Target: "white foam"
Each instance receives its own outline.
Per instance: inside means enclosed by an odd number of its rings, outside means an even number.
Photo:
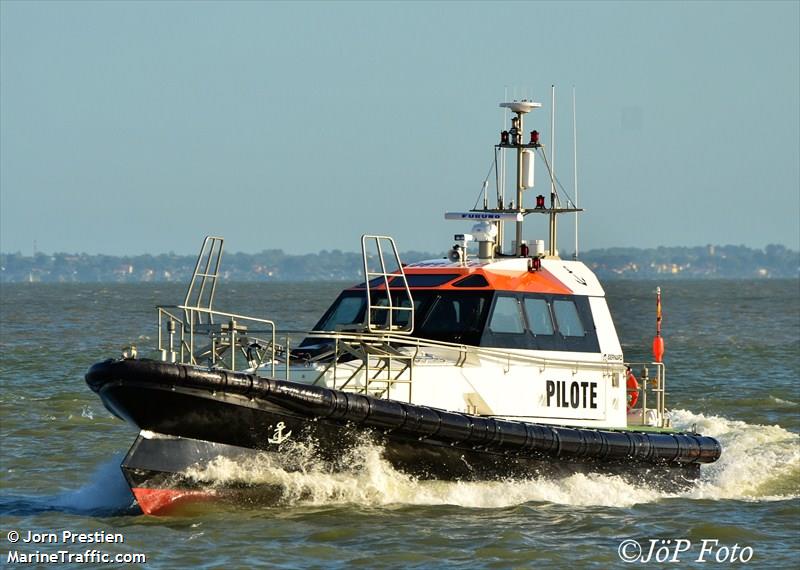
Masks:
[[[777,426],[752,425],[741,421],[677,410],[671,414],[676,427],[687,429],[697,426],[698,432],[718,438],[723,447],[722,457],[715,464],[703,466],[700,480],[689,491],[670,493],[627,482],[615,476],[577,474],[561,479],[549,479],[472,482],[421,481],[395,470],[382,457],[380,447],[366,443],[352,450],[340,463],[348,468],[337,471],[315,459],[313,447],[296,444],[291,453],[279,456],[264,454],[237,462],[220,457],[203,468],[190,469],[186,474],[211,486],[224,486],[233,482],[270,485],[280,490],[280,502],[313,505],[348,503],[367,505],[413,504],[422,505],[443,504],[479,508],[499,508],[531,502],[547,502],[570,505],[626,507],[670,497],[682,497],[690,499],[779,500],[800,496],[800,436]]]
[[[776,403],[787,406],[796,406],[799,404],[797,403],[789,400],[783,399],[773,396],[770,395],[769,398]]]
[[[86,484],[77,489],[68,491],[54,497],[49,501],[53,507],[81,512],[109,511],[114,512],[130,508],[134,503],[134,498],[120,468],[122,454],[116,454],[113,458],[99,466],[91,476]]]
[[[703,468],[702,481],[686,494],[692,498],[707,499],[772,500],[800,497],[800,435],[784,429],[777,425],[772,426],[751,424],[718,416],[707,416],[683,410],[672,411],[673,420],[677,428],[687,429],[696,425],[699,432],[717,438],[722,446],[722,456],[718,461]]]

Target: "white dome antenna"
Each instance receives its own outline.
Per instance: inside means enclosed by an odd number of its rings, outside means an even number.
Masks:
[[[522,101],[517,101],[500,103],[498,107],[504,108],[508,108],[513,112],[519,114],[523,114],[527,113],[536,108],[541,108],[543,104],[536,102],[524,100],[520,100]]]

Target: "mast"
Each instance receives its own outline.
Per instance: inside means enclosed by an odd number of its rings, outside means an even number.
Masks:
[[[555,138],[555,86],[551,85],[551,150],[550,171],[551,185],[549,227],[549,256],[557,256],[557,251],[556,242],[557,238],[556,217],[556,198],[555,181],[554,160]]]
[[[498,201],[497,208],[502,211],[505,207],[505,193],[506,157],[506,153],[504,148],[500,148],[500,169],[499,184],[497,189],[498,197]],[[498,229],[497,238],[497,251],[502,252],[505,237],[504,230],[504,223],[501,221],[496,224]],[[508,113],[507,107],[503,112],[503,118],[501,124],[501,130],[505,129]],[[508,86],[506,86],[504,92],[504,100],[508,100]]]
[[[473,209],[468,212],[445,212],[445,219],[490,223],[498,229],[489,239],[482,242],[492,246],[486,249],[479,259],[486,259],[502,254],[504,230],[504,222],[515,222],[515,241],[513,255],[519,257],[528,256],[528,249],[522,247],[524,216],[531,214],[547,214],[549,219],[550,241],[549,255],[554,258],[557,254],[556,243],[556,215],[565,213],[583,211],[575,205],[568,203],[566,208],[559,207],[555,175],[539,141],[540,135],[537,130],[531,130],[529,142],[524,141],[524,115],[537,108],[542,108],[542,103],[524,100],[500,103],[500,107],[512,112],[511,127],[507,130],[502,130],[500,134],[500,143],[495,145],[495,152],[500,151],[499,159],[500,167],[497,171],[497,207],[490,208],[484,191],[484,203],[482,209]],[[535,152],[538,148],[549,171],[551,186],[550,207],[546,205],[545,195],[536,196],[536,207],[526,209],[523,205],[523,191],[534,186],[534,168]],[[509,149],[516,149],[516,198],[514,202],[504,203],[505,169],[501,167],[505,161],[505,152]],[[551,138],[554,142],[554,112],[551,121]],[[553,107],[555,104],[555,90],[553,86]],[[551,163],[554,158],[554,153],[551,149]]]
[[[575,87],[573,86],[572,100],[573,106],[573,158],[574,190],[574,206],[578,208],[578,183],[577,160],[577,141],[576,118],[576,110]],[[578,259],[578,213],[576,210],[575,215],[575,244],[574,259]]]
[[[516,200],[515,204],[518,212],[524,215],[523,202],[523,190],[524,190],[522,178],[522,154],[523,150],[521,146],[517,146],[517,165],[516,188]],[[516,221],[515,246],[515,255],[521,255],[521,249],[523,230],[523,220]],[[519,142],[524,131],[523,120],[523,113],[517,113],[518,125],[518,140]]]
[[[520,256],[522,250],[523,222],[525,211],[523,204],[523,191],[525,187],[523,181],[523,152],[529,148],[535,148],[539,146],[538,141],[525,144],[523,140],[524,132],[524,115],[534,109],[541,107],[541,103],[526,100],[500,103],[500,107],[511,109],[510,110],[517,115],[511,119],[512,127],[507,131],[503,131],[500,147],[505,148],[511,147],[516,149],[517,162],[516,167],[516,198],[513,211],[519,215],[516,222],[515,243],[514,254]]]

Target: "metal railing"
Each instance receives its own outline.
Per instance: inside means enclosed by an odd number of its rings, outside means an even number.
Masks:
[[[212,309],[216,290],[224,247],[224,238],[215,236],[206,236],[200,249],[191,280],[189,284],[183,305],[195,309]],[[196,315],[201,323],[205,315],[209,323],[213,323],[213,313],[206,313],[200,312]],[[190,320],[188,314],[185,314],[186,320]]]
[[[655,412],[656,427],[664,428],[670,427],[670,422],[666,412],[666,372],[665,365],[661,362],[634,362],[626,364],[637,377],[639,385],[637,406],[632,411],[641,415],[641,426],[651,425],[648,421],[648,412]],[[655,406],[648,406],[648,394],[651,402],[655,400]]]
[[[370,235],[364,234],[361,238],[362,258],[365,277],[366,301],[366,329],[371,332],[393,332],[397,334],[411,334],[414,328],[415,307],[408,283],[394,239],[388,236]],[[369,265],[369,243],[374,245],[380,271],[371,271]],[[387,244],[397,268],[393,273],[388,271],[383,244]],[[384,285],[382,292],[386,296],[380,296],[375,303],[372,279]],[[399,303],[395,305],[391,287],[402,295]],[[398,289],[401,284],[403,289]],[[396,284],[395,280],[401,281]]]
[[[407,386],[403,399],[411,400],[415,363],[421,358],[439,358],[457,366],[485,361],[501,366],[507,371],[513,366],[535,366],[542,372],[549,368],[569,369],[575,374],[582,370],[600,371],[605,375],[620,374],[624,365],[598,361],[593,362],[571,359],[546,358],[507,350],[439,341],[388,333],[325,331],[290,331],[279,335],[274,321],[244,315],[182,305],[158,306],[158,350],[163,361],[266,373],[275,378],[280,364],[285,377],[289,381],[292,367],[315,368],[315,376],[309,383],[318,384],[324,381],[330,388],[343,389],[386,397],[401,384]],[[305,356],[302,350],[290,348],[291,336],[331,341],[331,350],[314,356]],[[663,411],[663,365],[657,365],[656,381],[658,385],[654,390],[659,414]],[[646,406],[647,396],[643,395],[641,401]],[[206,343],[200,343],[200,337],[206,337]]]
[[[389,397],[396,386],[406,386],[405,399],[410,402],[412,398],[412,391],[414,363],[418,356],[418,349],[406,352],[381,337],[374,335],[348,335],[336,333],[331,337],[334,342],[333,354],[323,362],[316,378],[312,383],[316,385],[325,379],[328,387],[342,390],[349,389],[357,392],[380,397]],[[398,394],[393,395],[398,400]],[[346,361],[349,365],[343,366]]]
[[[271,320],[212,310],[223,249],[223,238],[211,236],[205,237],[183,305],[158,305],[158,349],[162,360],[234,370],[238,369],[256,373],[267,370],[275,378],[279,363],[284,365],[285,378],[289,381],[292,367],[313,367],[316,374],[310,383],[317,384],[323,381],[330,387],[385,397],[398,397],[397,387],[407,386],[406,398],[411,401],[415,362],[421,358],[439,358],[455,366],[485,362],[502,366],[506,373],[514,366],[536,366],[542,373],[548,368],[570,369],[575,374],[582,370],[599,371],[605,376],[623,377],[624,364],[601,361],[589,362],[567,358],[546,358],[508,349],[482,347],[411,337],[415,314],[413,298],[394,242],[391,237],[364,235],[362,241],[366,302],[365,331],[290,331],[303,337],[331,341],[331,350],[311,357],[291,348],[288,332],[279,344],[275,323]],[[656,401],[655,411],[661,423],[668,422],[664,410],[665,369],[662,363],[637,364],[644,367],[641,389],[642,422],[647,421],[648,366],[656,366],[650,391]],[[375,244],[380,271],[371,271],[368,265],[368,244]],[[373,299],[370,278],[377,278],[384,286],[386,306],[383,298]],[[389,272],[384,256],[385,243],[399,269]],[[392,291],[401,290],[400,302],[394,302]],[[207,344],[198,346],[200,336],[207,336]]]
[[[231,370],[237,370],[237,354],[241,356],[247,364],[247,368],[256,369],[269,362],[274,376],[276,359],[281,347],[276,344],[276,328],[273,321],[249,316],[184,305],[158,305],[158,349],[162,360],[194,365],[203,363],[213,367],[225,367]],[[199,334],[208,336],[209,345],[198,348],[197,339]],[[228,321],[213,323],[213,317],[219,317]],[[258,336],[265,334],[267,338]]]

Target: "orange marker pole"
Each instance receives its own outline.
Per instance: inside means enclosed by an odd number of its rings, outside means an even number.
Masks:
[[[661,299],[661,288],[657,286],[656,295],[656,335],[653,340],[652,350],[655,362],[662,362],[663,357],[665,350],[664,338],[661,335],[662,314]]]

